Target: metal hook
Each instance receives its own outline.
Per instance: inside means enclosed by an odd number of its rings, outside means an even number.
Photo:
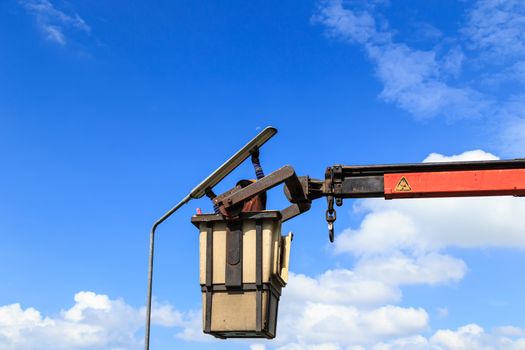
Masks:
[[[328,209],[326,210],[325,217],[328,224],[329,239],[332,244],[334,241],[334,228],[333,224],[336,220],[336,212],[333,206],[334,202],[334,200],[333,196],[327,196]]]

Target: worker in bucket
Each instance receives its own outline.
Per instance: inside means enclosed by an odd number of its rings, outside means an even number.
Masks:
[[[247,200],[244,204],[241,212],[261,211],[266,209],[267,196],[265,191]],[[262,167],[260,163],[259,154],[259,149],[255,148],[251,153],[251,161],[254,168],[257,180],[259,180],[265,176]],[[243,179],[238,181],[235,188],[244,188],[257,181],[255,180],[251,180]],[[214,192],[210,189],[206,190],[206,194],[212,201],[216,196]],[[215,214],[221,214],[220,210],[218,205],[214,203],[213,205]]]

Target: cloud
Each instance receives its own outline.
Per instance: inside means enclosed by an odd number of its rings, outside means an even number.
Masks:
[[[145,310],[134,308],[120,299],[112,299],[105,295],[87,291],[75,293],[73,306],[60,312],[57,316],[44,316],[34,308],[24,308],[19,304],[11,304],[0,307],[0,349],[33,349],[37,350],[58,349],[139,349],[141,345]],[[408,334],[414,329],[421,330],[426,324],[428,316],[424,310],[415,308],[404,308],[396,306],[382,306],[362,309],[351,305],[354,299],[334,300],[334,304],[319,302],[304,302],[311,298],[301,293],[295,296],[293,287],[288,295],[292,296],[293,303],[287,303],[287,308],[300,308],[293,312],[281,311],[284,323],[295,324],[289,331],[302,330],[311,330],[317,336],[305,338],[305,341],[317,341],[338,334],[345,328],[350,327],[359,337],[360,341]],[[152,324],[177,329],[176,337],[188,341],[215,341],[213,338],[202,333],[201,311],[180,312],[168,304],[153,303]],[[327,326],[333,318],[343,323],[334,329]],[[343,277],[340,275],[327,273],[322,282],[329,282],[330,278]],[[335,287],[332,283],[317,290],[325,289],[325,297],[331,297],[326,291]],[[251,349],[266,349],[266,344],[252,344]],[[322,350],[325,346],[308,347]],[[293,346],[281,342],[279,346]],[[292,336],[290,332],[281,332],[285,335]],[[368,291],[362,289],[363,295]],[[294,319],[286,318],[291,315]]]
[[[50,25],[44,25],[43,24],[42,29],[46,35],[46,38],[51,41],[53,41],[61,45],[65,45],[66,41],[63,33],[59,27]]]
[[[182,324],[182,330],[176,334],[176,337],[183,340],[188,341],[209,342],[217,340],[210,336],[203,333],[202,328],[202,310],[194,311],[196,310],[192,310],[185,313],[185,320]]]
[[[404,42],[395,29],[390,27],[383,10],[390,4],[386,1],[340,0],[319,1],[318,9],[313,18],[314,23],[323,25],[328,37],[360,47],[365,53],[374,68],[376,77],[382,85],[382,91],[377,95],[381,100],[395,105],[418,119],[444,117],[451,121],[468,118],[488,122],[494,136],[491,142],[505,154],[523,156],[525,149],[525,117],[523,110],[525,90],[525,2],[518,0],[478,0],[467,4],[463,22],[455,34],[444,35],[434,26],[420,22],[407,23],[421,28],[425,46],[419,41],[411,46]],[[425,26],[435,35],[425,35]]]
[[[365,44],[373,40],[377,42],[379,34],[376,30],[376,22],[373,16],[370,12],[370,7],[357,11],[351,11],[343,8],[341,1],[324,1],[321,6],[317,15],[313,17],[314,22],[319,22],[326,26],[328,35],[354,43]]]
[[[507,153],[516,155],[519,157],[525,157],[525,93],[517,95],[511,96],[500,108],[498,112],[501,120],[500,128],[501,132],[500,137],[501,148]]]
[[[369,45],[367,49],[369,57],[375,62],[377,76],[383,84],[383,90],[379,96],[386,101],[394,103],[419,118],[430,118],[441,114],[454,119],[461,118],[478,118],[482,116],[483,110],[487,105],[482,94],[468,87],[455,87],[448,84],[442,75],[444,70],[457,73],[459,69],[458,58],[453,58],[452,52],[446,57],[444,63],[439,61],[436,52],[430,51],[415,50],[404,44],[391,43],[387,45]],[[456,50],[455,54],[461,56]]]
[[[482,150],[473,150],[471,151],[467,151],[460,154],[455,155],[447,156],[437,153],[432,153],[427,156],[423,161],[423,163],[438,162],[448,162],[471,161],[494,160],[499,160],[499,158],[493,154],[486,152]]]
[[[473,349],[480,350],[517,350],[525,348],[525,338],[523,338],[523,330],[516,327],[502,327],[494,329],[492,332],[486,332],[483,328],[476,324],[470,324],[459,327],[455,330],[446,329],[438,330],[431,336],[427,338],[420,335],[411,337],[401,338],[385,343],[380,343],[375,345],[371,350],[469,350]],[[505,333],[505,329],[512,329],[511,333]]]
[[[449,350],[477,349],[482,350],[488,350],[503,349],[507,350],[518,349],[523,349],[525,346],[525,338],[522,338],[522,329],[519,335],[513,334],[506,334],[499,329],[492,333],[486,333],[483,328],[475,324],[471,324],[460,327],[456,331],[448,330],[439,330],[430,338],[429,343],[433,345],[436,349]],[[515,331],[519,328],[512,327]]]
[[[525,248],[525,238],[521,227],[516,218],[525,216],[525,203],[523,198],[501,197],[492,198],[470,198],[420,199],[386,202],[375,200],[368,200],[358,203],[355,210],[368,213],[358,229],[345,229],[336,245],[337,252],[349,252],[353,254],[383,254],[399,250],[419,254],[447,247],[474,248],[492,247],[511,248]],[[478,220],[481,216],[485,220]]]
[[[284,346],[277,348],[279,350],[338,350],[342,348],[337,344],[333,343],[314,344],[316,345],[309,344],[305,344],[291,343],[293,344],[288,344]],[[361,347],[351,347],[348,349],[363,350],[363,348]]]
[[[404,255],[396,252],[386,257],[382,256],[378,257],[361,259],[355,269],[356,273],[366,276],[373,281],[382,281],[387,284],[396,286],[424,284],[429,285],[435,285],[459,281],[463,278],[467,270],[465,263],[459,259],[446,255],[431,253],[416,257]]]
[[[298,347],[303,348],[309,345],[326,347],[343,346],[367,346],[392,337],[400,337],[424,331],[428,324],[428,315],[425,310],[418,308],[404,307],[388,305],[370,309],[332,304],[328,300],[324,303],[318,303],[308,302],[303,305],[299,312],[294,314],[293,320],[287,310],[283,310],[280,322],[286,326],[280,326],[280,334],[277,341],[285,344],[276,347],[283,349]]]
[[[512,86],[512,93],[502,96],[494,108],[493,113],[500,123],[499,132],[499,139],[500,147],[505,153],[514,155],[523,156],[525,149],[525,115],[524,111],[525,103],[525,94],[522,87],[525,82],[525,2],[518,0],[480,0],[475,3],[467,14],[467,23],[461,31],[466,39],[466,44],[476,59],[481,60],[485,67],[490,67],[485,74],[484,82],[494,85],[508,84],[514,81],[519,82],[519,86]]]
[[[320,275],[315,277],[311,277],[304,275],[291,273],[290,277],[291,281],[286,289],[286,295],[295,300],[299,300],[313,302],[320,302],[333,303],[345,305],[376,305],[391,301],[396,301],[400,299],[400,292],[394,287],[385,283],[379,279],[374,278],[370,278],[365,274],[359,274],[353,271],[345,269],[339,269],[337,270],[329,270]]]
[[[467,38],[469,48],[481,51],[484,58],[490,59],[492,63],[504,63],[510,59],[525,58],[525,3],[520,0],[480,0],[475,3],[467,14],[468,20],[462,31]]]
[[[324,24],[329,36],[347,42],[361,45],[374,65],[377,77],[383,85],[383,90],[379,95],[384,101],[394,103],[418,118],[431,118],[441,114],[453,119],[464,118],[479,118],[490,103],[484,95],[478,91],[469,87],[455,86],[448,82],[449,77],[456,76],[460,73],[464,56],[460,47],[454,46],[441,55],[439,49],[421,50],[410,47],[404,43],[395,42],[387,22],[377,23],[375,17],[376,6],[367,5],[363,2],[353,2],[345,7],[341,0],[323,1],[313,22]]]
[[[367,349],[379,342],[394,338],[412,336],[425,331],[428,327],[429,317],[425,309],[414,307],[403,307],[392,304],[400,302],[402,295],[400,286],[410,284],[430,285],[458,280],[463,277],[466,267],[461,260],[439,256],[427,256],[419,260],[406,257],[384,257],[372,259],[361,259],[353,270],[344,269],[330,270],[318,276],[312,277],[291,273],[289,283],[281,297],[277,349],[321,349],[358,348]]]
[[[446,308],[438,308],[438,317],[443,319],[444,318],[448,317],[449,313],[448,309]]]
[[[60,45],[66,45],[66,39],[64,31],[71,28],[88,34],[91,30],[90,26],[75,12],[69,14],[56,8],[50,0],[19,0],[19,2],[25,9],[36,17],[37,23],[40,29],[44,34],[47,40],[51,41]]]
[[[264,344],[253,344],[250,346],[250,350],[266,350],[266,348]]]
[[[111,299],[106,295],[98,294],[88,291],[82,291],[74,295],[75,304],[70,308],[62,311],[56,317],[44,316],[37,310],[31,307],[24,309],[19,303],[0,306],[0,348],[7,350],[12,349],[32,349],[36,350],[59,349],[137,349],[141,347],[145,315],[144,308],[136,309],[126,303],[121,299]],[[192,321],[192,313],[182,313],[176,310],[170,305],[155,302],[152,311],[152,324],[167,327],[187,328]]]

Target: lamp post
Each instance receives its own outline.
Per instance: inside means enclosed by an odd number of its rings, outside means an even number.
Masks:
[[[153,224],[150,234],[149,259],[148,270],[148,285],[147,294],[146,317],[145,349],[149,350],[150,338],[151,310],[152,296],[153,267],[154,252],[154,248],[155,232],[157,227],[176,211],[185,204],[191,200],[191,197],[188,195],[174,207],[171,209]]]

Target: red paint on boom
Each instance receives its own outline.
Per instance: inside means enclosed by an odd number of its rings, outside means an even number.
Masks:
[[[505,170],[492,170],[458,171],[402,173],[384,174],[384,194],[386,199],[409,198],[457,197],[476,196],[493,196],[504,195],[525,196],[525,169],[507,169]]]

